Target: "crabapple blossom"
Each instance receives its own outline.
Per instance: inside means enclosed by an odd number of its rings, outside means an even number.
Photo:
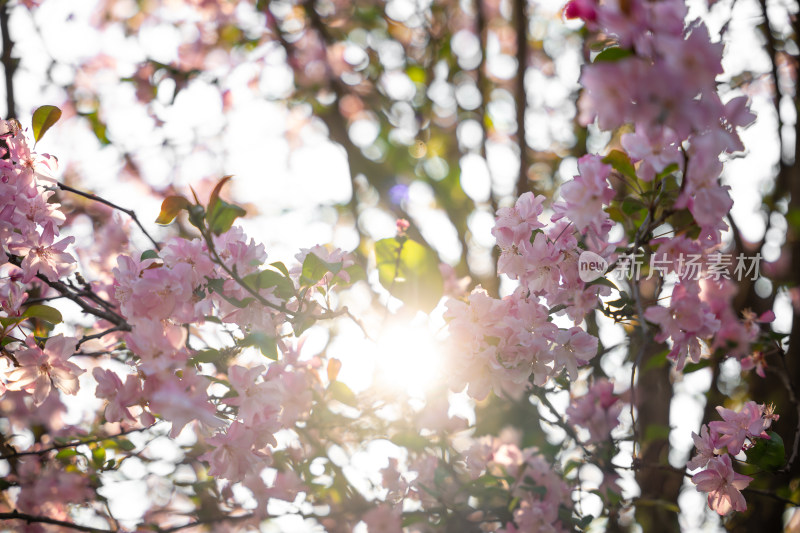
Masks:
[[[748,507],[740,491],[748,486],[752,479],[751,477],[736,473],[732,467],[730,455],[725,454],[710,459],[706,469],[694,475],[692,479],[698,492],[708,492],[707,498],[709,507],[721,515],[727,515],[731,510],[744,511]]]
[[[614,384],[606,379],[602,379],[594,382],[589,388],[586,394],[575,399],[567,409],[566,413],[570,422],[585,428],[590,432],[590,442],[601,443],[609,438],[612,430],[619,425],[619,417],[623,406],[621,401],[613,392]]]
[[[25,341],[26,348],[19,350],[16,355],[19,366],[8,374],[8,390],[17,391],[22,390],[32,393],[34,404],[38,406],[43,403],[50,393],[52,386],[65,393],[73,395],[77,393],[79,388],[78,377],[86,371],[67,359],[75,353],[78,339],[60,334],[47,339],[43,348],[39,346],[33,336],[29,335]]]

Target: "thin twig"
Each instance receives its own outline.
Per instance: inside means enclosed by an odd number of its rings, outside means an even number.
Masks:
[[[2,55],[1,60],[4,68],[5,78],[7,111],[6,115],[6,119],[16,118],[16,108],[13,81],[14,74],[16,70],[18,62],[12,56],[12,52],[14,45],[10,35],[9,26],[8,0],[5,0],[0,3],[0,31],[2,34]]]
[[[154,246],[157,251],[160,251],[160,247],[156,240],[149,234],[139,220],[135,212],[132,210],[124,208],[107,200],[92,193],[81,191],[63,183],[57,183],[58,188],[100,203],[127,214],[141,230]]]
[[[0,460],[6,460],[21,456],[38,455],[42,455],[50,452],[82,445],[91,444],[106,440],[110,440],[133,433],[147,430],[153,427],[153,425],[141,428],[133,428],[122,431],[116,434],[87,439],[73,441],[68,443],[58,444],[39,450],[16,452],[0,456]]]
[[[114,332],[118,332],[129,331],[129,329],[121,326],[117,326],[95,334],[84,336],[78,341],[77,346],[80,346],[84,343],[90,340],[97,339],[104,337],[104,336]]]
[[[130,326],[122,316],[115,312],[111,306],[90,290],[79,291],[63,282],[58,280],[54,281],[39,273],[36,277],[43,282],[60,293],[64,297],[74,302],[87,314],[95,316],[122,328],[126,331],[130,331]],[[22,260],[19,256],[9,255],[9,262],[17,266],[21,266]],[[105,309],[99,309],[88,304],[83,298],[89,298],[105,307]]]
[[[21,520],[29,523],[41,523],[55,525],[72,529],[78,531],[93,533],[111,533],[116,530],[102,529],[86,526],[42,516],[32,515],[15,511],[0,513],[0,520]]]
[[[527,38],[528,20],[525,8],[528,0],[514,0],[514,15],[516,26],[516,40],[517,46],[516,57],[517,61],[516,98],[517,143],[519,151],[519,172],[516,190],[517,198],[528,190],[528,165],[526,135],[525,118],[527,107],[527,96],[525,84],[525,76],[528,64],[528,42]]]

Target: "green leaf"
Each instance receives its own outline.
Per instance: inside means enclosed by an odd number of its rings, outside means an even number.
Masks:
[[[269,265],[275,268],[282,273],[285,277],[290,278],[290,274],[288,269],[285,265],[284,263],[279,261],[280,262],[274,262]]]
[[[99,468],[105,463],[106,457],[106,451],[104,447],[96,447],[92,452],[92,460],[95,466]]]
[[[278,272],[270,270],[265,270],[246,276],[244,280],[249,286],[256,290],[274,287],[274,294],[282,299],[287,300],[295,295],[295,291],[293,283],[289,278]]]
[[[206,220],[211,231],[217,235],[228,231],[236,218],[243,216],[247,213],[243,208],[229,203],[223,200],[219,197],[222,187],[234,176],[230,175],[226,175],[216,185],[211,194],[206,211]]]
[[[610,218],[616,222],[622,223],[626,218],[621,210],[617,207],[613,206],[610,206],[603,209],[608,213]]]
[[[342,262],[334,263],[330,263],[323,260],[310,251],[303,262],[301,282],[305,284],[313,285],[320,281],[328,272],[338,274],[342,267]]]
[[[147,250],[142,253],[140,257],[140,261],[143,261],[147,259],[159,259],[158,251],[154,250]]]
[[[685,374],[691,373],[702,369],[708,367],[711,363],[710,359],[704,359],[696,363],[689,363],[685,365],[682,371]]]
[[[376,242],[375,251],[380,283],[395,297],[403,301],[406,305],[428,311],[437,305],[443,293],[443,279],[438,267],[439,263],[438,257],[435,252],[410,239],[405,239],[401,242],[394,238],[388,238]]]
[[[578,461],[573,460],[569,460],[566,464],[563,471],[563,475],[566,476],[573,470],[578,467],[581,466],[582,463]]]
[[[73,457],[79,453],[73,448],[65,448],[60,450],[59,450],[55,457],[56,459],[61,461],[66,460]]]
[[[0,326],[5,329],[12,325],[16,325],[26,319],[22,316],[13,316],[11,317],[0,317]]]
[[[657,369],[662,368],[667,365],[667,356],[670,350],[666,349],[650,357],[644,365],[642,369],[643,373],[653,369]]]
[[[78,113],[82,116],[86,118],[89,122],[93,132],[101,145],[105,146],[110,144],[110,141],[107,135],[107,127],[100,118],[97,110],[87,113]]]
[[[781,468],[785,463],[785,450],[784,443],[780,435],[773,431],[768,431],[769,439],[757,439],[753,447],[746,451],[747,463],[757,466],[764,470],[771,471],[775,471]]]
[[[624,152],[617,150],[613,150],[603,159],[603,163],[609,164],[623,175],[633,180],[637,180],[636,176],[635,169],[628,156]]]
[[[120,448],[125,451],[131,451],[135,449],[136,447],[130,440],[122,438],[121,438],[117,441]]]
[[[662,179],[668,176],[680,168],[677,163],[672,163],[666,167],[660,172],[656,176],[656,180]]]
[[[155,221],[155,223],[162,225],[166,225],[171,223],[182,209],[189,210],[191,206],[190,202],[185,197],[178,195],[165,198],[161,206],[161,210]]]
[[[61,313],[56,309],[50,306],[37,304],[29,307],[23,312],[22,316],[28,318],[37,318],[55,325],[62,322],[63,320]]]
[[[50,105],[46,105],[40,107],[34,111],[32,118],[32,131],[36,142],[38,142],[44,135],[60,118],[62,114],[61,110],[57,107]]]
[[[366,274],[364,270],[359,264],[354,264],[344,269],[348,274],[350,278],[349,284],[353,284],[359,281],[366,280]]]
[[[334,399],[346,405],[353,406],[357,405],[357,399],[355,393],[345,384],[339,381],[333,381],[328,385],[328,390]]]
[[[246,215],[246,211],[242,208],[224,201],[219,198],[213,208],[209,209],[206,216],[209,228],[214,234],[219,235],[229,230],[232,226],[235,219]]]
[[[259,349],[263,355],[272,360],[277,360],[278,358],[277,339],[262,332],[255,332],[246,336],[239,344],[243,346],[253,346],[259,348]]]
[[[602,51],[594,58],[593,63],[604,62],[615,62],[633,55],[635,53],[631,50],[618,47],[611,47]]]
[[[646,207],[642,202],[635,198],[631,197],[626,197],[623,201],[621,207],[622,211],[629,216]]]
[[[190,360],[193,364],[202,363],[212,363],[219,362],[220,358],[220,351],[215,349],[207,349],[198,352],[191,357]]]
[[[423,451],[429,443],[429,440],[418,433],[411,431],[403,431],[391,437],[390,441],[396,445],[415,451]]]

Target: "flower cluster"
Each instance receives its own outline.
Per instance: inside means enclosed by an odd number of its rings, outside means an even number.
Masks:
[[[697,491],[708,493],[708,506],[722,516],[732,511],[744,511],[748,507],[740,491],[748,486],[752,478],[735,472],[732,467],[732,458],[751,447],[756,439],[771,439],[766,431],[779,416],[773,413],[771,408],[748,401],[739,412],[718,406],[717,411],[724,420],[714,421],[701,427],[700,435],[692,434],[697,453],[686,465],[690,470],[703,469],[692,477],[692,481],[696,486]]]
[[[53,156],[36,154],[30,150],[24,134],[15,121],[3,121],[0,127],[3,131],[0,136],[0,244],[0,267],[10,261],[9,254],[23,259],[11,263],[21,268],[14,269],[16,278],[26,284],[39,275],[54,282],[74,269],[75,258],[65,249],[74,241],[74,236],[57,240],[59,228],[67,218],[59,209],[59,204],[48,201],[55,192],[47,187],[53,184],[51,176],[58,166]]]
[[[624,405],[613,391],[614,387],[613,383],[606,379],[599,379],[593,383],[585,394],[574,399],[566,411],[568,419],[571,423],[586,429],[590,434],[589,442],[597,444],[608,441],[611,436],[611,431],[619,425],[619,416]]]
[[[530,531],[564,532],[570,530],[560,521],[561,509],[568,510],[572,508],[569,485],[553,470],[553,466],[546,460],[536,448],[520,448],[517,444],[490,437],[484,437],[474,441],[470,447],[464,454],[466,469],[474,480],[482,476],[488,476],[507,479],[512,497],[519,498],[519,505],[513,513],[513,521],[496,533],[519,533]]]

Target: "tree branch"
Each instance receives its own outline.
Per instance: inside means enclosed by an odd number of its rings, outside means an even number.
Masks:
[[[78,190],[63,183],[59,182],[57,185],[59,189],[96,201],[126,214],[131,217],[134,222],[151,242],[157,251],[160,251],[160,247],[156,240],[150,235],[141,223],[134,211],[124,208],[94,194]]]
[[[37,516],[19,512],[15,510],[13,511],[0,513],[0,520],[21,520],[29,523],[41,523],[55,525],[72,529],[77,531],[81,531],[91,533],[111,533],[115,530],[100,529],[88,526],[81,525],[70,522],[58,520],[43,516]]]
[[[516,28],[516,41],[517,45],[516,56],[517,61],[516,94],[517,143],[519,151],[519,172],[516,190],[516,196],[518,197],[528,190],[528,164],[525,119],[527,107],[527,95],[525,85],[525,78],[528,62],[528,42],[527,38],[528,20],[526,13],[527,0],[514,0],[514,17]]]
[[[4,68],[6,92],[6,102],[7,108],[6,119],[16,118],[16,107],[13,83],[13,77],[17,67],[17,61],[12,56],[12,52],[14,43],[11,39],[9,28],[8,0],[5,0],[0,3],[0,33],[2,33],[2,55],[0,58]]]
[[[17,452],[0,456],[0,460],[6,460],[22,456],[35,455],[42,455],[54,451],[98,442],[113,439],[136,432],[144,431],[153,427],[152,425],[142,428],[133,428],[122,431],[116,434],[103,436],[90,439],[78,440],[67,443],[57,444],[40,450]]]

